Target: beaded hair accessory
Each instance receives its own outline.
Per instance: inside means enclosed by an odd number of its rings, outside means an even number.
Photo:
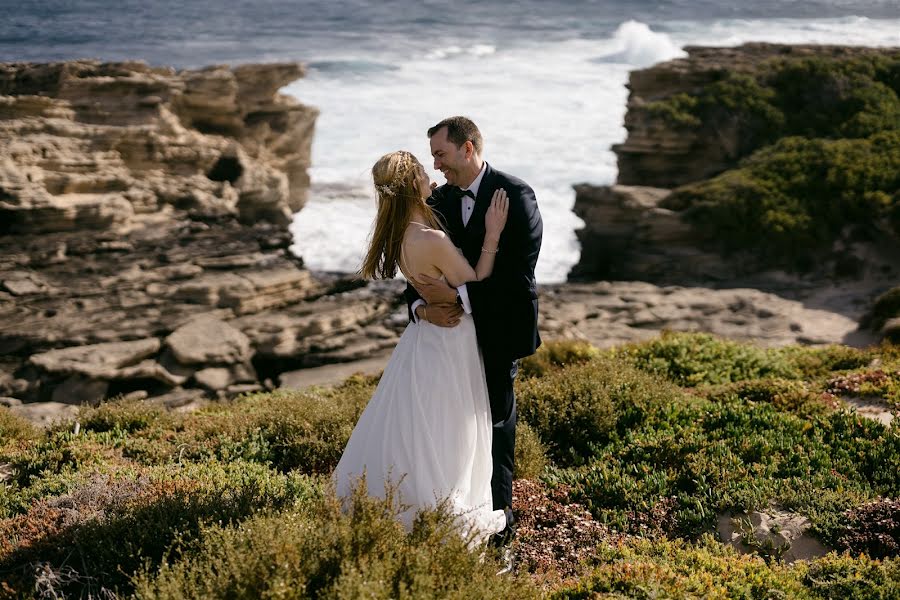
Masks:
[[[397,173],[393,181],[389,184],[375,185],[376,190],[382,195],[392,197],[397,195],[401,184],[405,181],[407,176],[413,165],[412,155],[409,152],[397,152],[400,156],[397,168]]]

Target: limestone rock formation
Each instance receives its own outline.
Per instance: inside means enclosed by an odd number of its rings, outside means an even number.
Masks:
[[[286,226],[305,201],[315,110],[277,91],[304,74],[300,64],[219,66],[182,71],[132,62],[75,61],[49,64],[0,63],[0,395],[24,402],[18,410],[40,421],[43,414],[33,402],[56,402],[53,414],[72,415],[64,406],[95,403],[114,396],[140,397],[172,408],[195,406],[200,398],[226,397],[273,387],[283,369],[349,359],[394,342],[398,333],[380,322],[393,306],[397,290],[383,291],[384,302],[356,285],[309,273],[289,250],[292,240]]]
[[[233,69],[223,65],[188,71],[151,67],[141,62],[113,63],[75,61],[49,64],[5,63],[0,66],[0,232],[18,234],[128,227],[141,216],[176,209],[197,216],[237,216],[247,224],[262,220],[285,225],[306,200],[313,125],[318,112],[277,91],[304,74],[300,64],[244,65]]]
[[[683,281],[712,281],[729,279],[735,275],[733,268],[717,253],[701,249],[696,231],[677,212],[661,207],[660,203],[670,194],[669,190],[660,188],[618,185],[603,187],[576,185],[576,202],[574,211],[587,225],[576,232],[582,248],[581,259],[568,275],[573,280],[593,279],[608,280],[641,280],[663,283]]]

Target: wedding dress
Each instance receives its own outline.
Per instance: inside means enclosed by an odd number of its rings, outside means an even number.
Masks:
[[[339,497],[348,497],[364,472],[368,495],[384,498],[386,482],[396,486],[399,504],[410,506],[398,516],[409,529],[417,512],[446,500],[462,534],[473,534],[473,541],[478,542],[504,529],[507,520],[502,510],[493,510],[491,490],[492,460],[491,450],[492,424],[483,364],[471,315],[464,314],[457,326],[448,328],[422,321],[408,324],[392,354],[375,391],[354,429],[333,476]]]

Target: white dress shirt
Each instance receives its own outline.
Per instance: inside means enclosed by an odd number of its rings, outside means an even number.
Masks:
[[[464,195],[461,199],[461,211],[462,221],[466,227],[474,211],[475,203],[475,198]],[[483,162],[482,167],[478,174],[471,184],[462,191],[471,190],[476,198],[484,175],[486,171],[487,162]],[[466,314],[471,314],[472,310],[467,291],[466,283],[457,288],[462,304],[463,309]],[[416,314],[416,310],[419,305],[425,305],[426,303],[422,298],[414,302],[412,306],[413,319],[418,323],[418,317]]]

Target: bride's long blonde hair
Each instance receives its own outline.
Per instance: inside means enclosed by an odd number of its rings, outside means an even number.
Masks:
[[[377,214],[368,251],[360,271],[363,278],[393,278],[396,274],[400,258],[402,240],[415,210],[421,212],[426,226],[443,230],[443,226],[434,210],[423,200],[423,181],[427,181],[424,166],[408,151],[397,151],[382,156],[371,169],[377,196]]]

